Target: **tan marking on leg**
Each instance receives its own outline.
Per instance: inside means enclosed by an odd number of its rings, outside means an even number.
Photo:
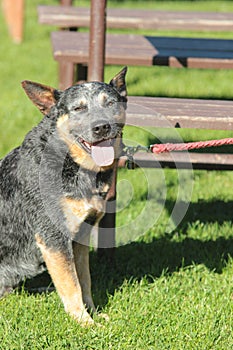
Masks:
[[[76,242],[73,242],[73,250],[75,261],[76,270],[78,275],[82,291],[82,293],[83,301],[87,308],[91,310],[92,312],[96,312],[96,309],[93,300],[91,290],[91,280],[89,264],[89,245],[82,245]],[[102,318],[106,321],[109,321],[109,317],[108,315],[103,313],[99,313],[98,316]]]
[[[102,198],[97,196],[93,196],[90,200],[86,199],[81,199],[79,200],[68,197],[64,197],[61,201],[61,205],[64,215],[66,219],[66,224],[73,238],[77,233],[81,225],[89,215],[95,215],[97,219],[101,218],[104,212],[105,206],[105,202]]]
[[[75,262],[76,269],[79,279],[82,291],[82,295],[83,301],[87,307],[91,309],[93,312],[96,311],[92,297],[91,290],[91,279],[89,265],[89,244],[85,245],[80,244],[76,242],[73,242],[73,250]]]
[[[109,192],[110,186],[109,184],[105,184],[103,187],[102,192],[106,192],[107,194],[108,190]]]
[[[86,324],[92,324],[93,320],[87,312],[83,303],[81,289],[75,267],[74,261],[68,259],[62,252],[56,251],[50,248],[47,248],[40,236],[36,233],[36,241],[41,251],[49,272],[59,295],[63,302],[66,312],[79,322]]]

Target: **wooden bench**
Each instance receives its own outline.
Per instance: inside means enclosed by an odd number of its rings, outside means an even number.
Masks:
[[[154,38],[149,36],[117,35],[114,36],[108,35],[106,64],[112,64],[153,65],[169,65],[175,67],[214,68],[218,69],[223,68],[232,68],[232,59],[233,41],[201,39]],[[106,17],[107,27],[112,28],[143,29],[163,29],[215,31],[233,31],[233,13],[196,12],[174,11],[165,11],[133,9],[116,9],[106,8],[107,15]],[[59,75],[60,87],[64,88],[73,83],[74,79],[75,64],[79,63],[78,75],[77,80],[86,80],[87,72],[85,68],[88,63],[89,45],[87,34],[83,35],[65,34],[60,33],[58,34],[53,34],[52,39],[54,50],[54,57],[59,61]],[[86,8],[71,6],[38,6],[38,15],[40,23],[54,25],[70,29],[80,27],[89,27],[90,23],[90,8]],[[85,60],[84,64],[79,60]]]
[[[161,29],[189,30],[206,31],[233,31],[233,13],[196,12],[174,11],[143,10],[139,9],[127,9],[107,8],[107,27],[111,28],[152,29],[156,30]],[[90,8],[77,7],[73,6],[45,6],[38,6],[38,11],[39,23],[44,24],[54,25],[65,28],[89,27],[90,23]]]
[[[142,127],[154,127],[167,128],[171,127],[178,128],[206,129],[223,130],[233,130],[233,102],[231,101],[191,99],[171,98],[143,97],[139,96],[129,96],[127,112],[127,124]],[[204,153],[192,152],[186,153],[178,152],[174,152],[155,155],[151,153],[138,153],[134,157],[136,164],[141,167],[164,167],[189,169],[192,167],[195,169],[218,170],[233,170],[233,153]],[[120,162],[120,167],[125,165],[126,159],[122,158]]]
[[[126,121],[127,124],[141,127],[175,127],[205,129],[214,129],[233,130],[233,101],[227,101],[167,98],[145,97],[136,97],[130,96],[128,100],[127,116]],[[233,155],[232,148],[227,148],[230,153],[213,153],[173,152],[155,155],[151,153],[138,153],[134,155],[134,159],[136,166],[142,167],[155,168],[166,167],[178,169],[233,170]],[[96,245],[99,247],[98,251],[100,255],[104,254],[112,258],[112,249],[101,249],[99,248],[115,247],[115,229],[116,197],[115,186],[111,187],[111,198],[107,203],[108,213],[103,218],[99,226],[99,234],[95,234]],[[125,166],[126,161],[126,157],[121,157],[119,161],[119,167]]]
[[[122,64],[151,66],[155,64],[164,64],[177,67],[185,66],[192,67],[233,68],[233,47],[229,50],[232,45],[233,40],[193,39],[155,37],[120,34],[108,34],[106,44],[106,64]],[[232,130],[233,122],[233,102],[225,101],[212,101],[204,100],[145,97],[129,97],[129,105],[127,111],[127,124],[144,127],[172,127]],[[73,84],[73,72],[76,64],[88,65],[89,33],[61,31],[52,33],[52,38],[54,57],[59,63],[61,76],[60,87],[65,88]],[[144,167],[166,166],[173,167],[190,168],[190,164],[196,169],[212,169],[233,170],[233,156],[229,154],[212,154],[190,153],[189,159],[182,153],[165,154],[157,155],[142,153],[135,154],[135,160],[138,165]],[[174,47],[173,55],[166,57],[166,44],[169,48]],[[70,76],[65,75],[63,70],[68,68],[72,67]],[[227,53],[225,58],[219,57],[223,51]],[[120,165],[125,166],[125,159],[121,159]],[[219,51],[215,52],[216,46],[218,46]],[[64,76],[70,79],[64,81]],[[202,45],[203,51],[199,50]]]
[[[228,69],[233,69],[233,40],[215,39],[202,39],[146,36],[129,34],[107,34],[106,40],[105,64],[146,66],[163,65],[174,67]],[[89,57],[89,33],[62,31],[56,31],[51,34],[54,58],[59,62],[59,76],[60,88],[64,89],[74,83],[74,72],[76,64],[88,65]],[[85,77],[79,79],[83,80]]]

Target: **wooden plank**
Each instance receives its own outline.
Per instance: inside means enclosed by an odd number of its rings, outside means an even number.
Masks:
[[[191,128],[229,130],[233,130],[233,105],[233,101],[210,100],[192,99],[170,98],[145,97],[137,96],[129,96],[128,100],[127,115],[127,124],[144,127],[162,127],[167,128],[172,127]],[[232,132],[232,138],[233,136],[233,131]]]
[[[135,9],[116,9],[107,8],[107,27],[112,28],[152,29],[163,29],[168,30],[172,29],[179,30],[216,31],[233,31],[233,13],[198,12],[172,11],[147,10]],[[89,27],[90,23],[90,8],[74,7],[69,7],[51,6],[38,6],[39,23],[44,24],[55,25],[61,27]]]
[[[233,68],[233,40],[213,39],[194,39],[188,38],[154,37],[126,34],[108,34],[106,38],[106,64],[133,65],[141,65],[145,66],[158,65],[165,65],[179,67],[214,68]],[[89,44],[89,34],[85,33],[61,31],[52,33],[52,40],[54,56],[55,60],[66,60],[75,63],[80,63],[87,64],[89,59],[88,42]]]
[[[181,152],[172,152],[157,155],[150,153],[136,153],[134,156],[134,160],[136,167],[151,168],[163,168],[170,167],[168,168],[189,169],[212,170],[233,170],[233,154],[215,153],[209,153],[207,154],[203,153]],[[125,167],[127,161],[126,157],[122,157],[119,161],[119,167]]]
[[[71,6],[63,6],[62,8],[59,6],[54,6],[41,5],[37,6],[39,23],[42,24],[54,25],[65,28],[76,27],[90,27],[90,8],[77,7]]]
[[[157,50],[153,47],[147,39],[142,36],[113,34],[108,34],[106,40],[106,58],[105,60],[106,64],[111,64],[142,65],[149,66],[153,65],[153,57],[157,54]],[[52,33],[52,41],[54,57],[57,60],[66,60],[75,63],[88,63],[89,58],[89,54],[88,50],[89,46],[89,34],[87,33],[73,32],[61,31]]]

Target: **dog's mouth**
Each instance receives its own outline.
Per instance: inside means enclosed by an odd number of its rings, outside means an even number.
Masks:
[[[105,140],[106,139],[93,143],[87,142],[86,140],[79,138],[78,141],[84,149],[84,150],[90,154],[95,163],[99,166],[107,166],[111,165],[114,161],[115,155],[114,147],[116,139],[116,138],[109,139]]]

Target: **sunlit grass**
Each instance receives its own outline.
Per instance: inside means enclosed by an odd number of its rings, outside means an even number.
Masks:
[[[201,171],[190,172],[165,169],[140,169],[132,171],[121,169],[118,174],[117,248],[115,254],[115,262],[111,264],[105,260],[100,260],[92,249],[90,256],[94,299],[100,310],[109,314],[110,323],[95,318],[103,327],[82,328],[67,316],[56,292],[44,294],[31,294],[26,291],[16,292],[0,301],[0,350],[69,349],[113,349],[204,350],[209,349],[220,350],[233,348],[232,334],[233,322],[233,263],[233,235],[232,224],[233,194],[232,190],[233,172]],[[56,28],[38,25],[36,10],[37,0],[26,1],[25,30],[24,42],[20,45],[13,44],[9,38],[1,13],[0,88],[0,156],[21,143],[27,131],[39,122],[41,116],[25,95],[20,85],[21,80],[27,79],[58,87],[57,65],[53,59],[50,41],[50,32]],[[129,94],[134,95],[224,99],[232,99],[232,71],[184,69],[172,69],[164,67],[129,67],[127,81]],[[233,11],[232,1],[109,1],[109,6],[142,7],[181,10]],[[212,138],[232,137],[232,131],[180,130],[177,137],[188,141]],[[154,131],[127,127],[124,134],[125,141],[148,145],[154,137]],[[179,192],[182,196],[181,203],[187,211],[177,227],[177,217],[172,216]],[[165,140],[174,140],[174,130],[159,130],[155,133]],[[108,82],[121,67],[113,66],[106,69],[105,77]],[[207,37],[208,33],[176,33],[175,35],[201,35]],[[233,33],[215,34],[229,39]],[[86,5],[90,2],[76,0],[75,4]],[[47,4],[57,4],[57,0],[48,0]],[[158,36],[172,33],[158,32]]]

